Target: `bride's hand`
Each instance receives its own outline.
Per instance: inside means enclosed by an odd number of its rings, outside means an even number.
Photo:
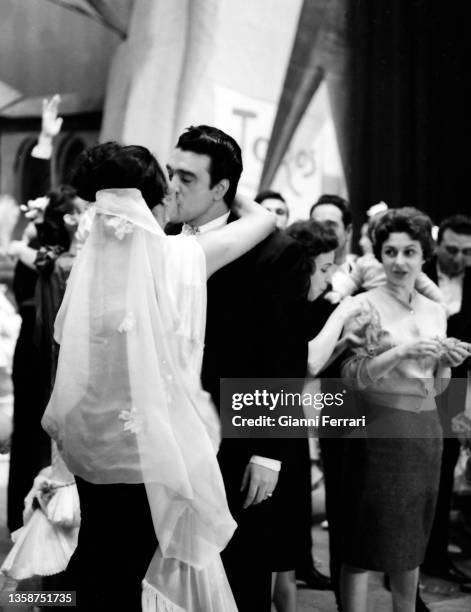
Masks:
[[[237,192],[232,203],[231,207],[231,211],[239,217],[250,212],[250,205],[257,204],[249,198],[241,195],[239,192]]]
[[[275,215],[267,210],[259,204],[248,197],[241,195],[238,191],[231,206],[231,211],[239,218],[245,217],[251,215],[266,219],[268,223],[272,226],[272,231],[275,227],[276,223]]]
[[[276,222],[275,215],[265,210],[262,206],[243,196],[237,195],[231,207],[232,212],[239,218],[214,231],[199,234],[197,238],[206,255],[206,271],[208,277],[216,271],[249,251],[272,233],[275,228]]]

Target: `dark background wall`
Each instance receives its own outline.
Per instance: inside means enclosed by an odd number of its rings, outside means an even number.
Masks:
[[[471,38],[468,2],[457,0],[445,3],[434,0],[349,0],[347,17],[350,58],[350,110],[348,127],[350,195],[358,226],[364,216],[364,211],[374,202],[384,200],[391,206],[414,205],[429,213],[436,222],[454,212],[462,211],[470,213],[469,182],[471,175],[469,148],[471,132],[471,108],[467,86],[470,78]]]

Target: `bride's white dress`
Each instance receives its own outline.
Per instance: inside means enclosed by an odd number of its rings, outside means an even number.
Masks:
[[[56,321],[56,338],[61,346],[55,386],[42,424],[54,440],[71,472],[92,483],[145,483],[159,547],[144,580],[143,606],[145,611],[230,612],[236,608],[219,555],[231,537],[236,525],[229,512],[222,479],[216,458],[219,441],[219,422],[214,407],[201,387],[199,375],[203,350],[206,298],[206,275],[204,254],[195,237],[166,237],[148,209],[139,191],[122,189],[98,192],[91,232],[72,270],[64,299]]]

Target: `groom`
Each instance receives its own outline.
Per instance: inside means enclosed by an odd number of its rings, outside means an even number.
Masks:
[[[309,275],[302,265],[297,243],[280,232],[275,232],[245,255],[215,273],[208,281],[207,323],[201,382],[219,409],[220,402],[219,391],[221,378],[259,378],[304,377],[306,360],[305,345],[296,327],[297,309],[302,307],[308,291]],[[229,581],[240,612],[269,612],[271,608],[271,570],[269,550],[276,538],[273,528],[273,509],[271,495],[277,486],[286,448],[286,441],[271,439],[223,439],[218,457],[231,511],[239,526],[222,556]],[[229,210],[235,195],[242,170],[241,150],[234,139],[217,128],[202,125],[190,128],[181,135],[167,166],[175,202],[168,214],[174,225],[166,233],[199,233],[211,231],[231,221],[233,217]],[[278,497],[283,496],[282,485],[277,492]],[[291,529],[286,525],[276,525],[281,529]]]

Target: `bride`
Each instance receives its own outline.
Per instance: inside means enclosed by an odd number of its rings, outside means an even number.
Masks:
[[[231,207],[239,219],[219,230],[200,236],[166,236],[150,210],[165,199],[166,180],[155,158],[143,147],[105,143],[83,153],[74,184],[83,198],[95,201],[91,232],[74,266],[56,322],[55,335],[61,347],[54,389],[42,423],[56,443],[64,460],[76,479],[80,498],[82,519],[78,545],[66,573],[66,587],[77,591],[77,609],[90,611],[114,609],[141,610],[141,581],[148,569],[143,585],[142,604],[144,610],[225,612],[237,610],[219,556],[237,526],[230,515],[216,457],[219,440],[218,418],[208,396],[201,388],[199,377],[204,337],[207,275],[245,253],[272,231],[276,221],[261,207],[238,196]]]

